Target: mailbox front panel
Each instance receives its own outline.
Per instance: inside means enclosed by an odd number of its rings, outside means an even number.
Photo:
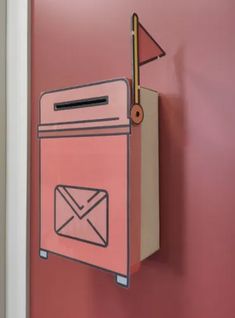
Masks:
[[[40,124],[38,128],[38,133],[40,140],[40,247],[41,253],[50,252],[119,274],[125,277],[129,275],[129,152],[130,127],[129,110],[130,105],[129,82],[123,79],[115,80],[50,92],[43,94],[40,103]]]

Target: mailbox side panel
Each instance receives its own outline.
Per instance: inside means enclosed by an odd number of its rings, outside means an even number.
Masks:
[[[142,195],[141,200],[141,261],[158,250],[160,246],[160,242],[159,235],[160,237],[159,216],[159,145],[158,136],[159,132],[158,125],[158,93],[152,90],[141,88],[141,104],[144,110],[144,119],[141,125],[141,191]]]

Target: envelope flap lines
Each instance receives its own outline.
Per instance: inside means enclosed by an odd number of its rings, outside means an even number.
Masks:
[[[63,186],[61,185],[56,187],[56,189],[64,199],[78,218],[81,219],[83,218],[91,212],[96,206],[100,204],[100,202],[106,198],[107,198],[107,192],[103,190],[90,189],[80,188],[68,186]]]

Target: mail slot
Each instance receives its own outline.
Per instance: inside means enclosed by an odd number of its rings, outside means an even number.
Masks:
[[[158,149],[158,96],[157,92],[142,87],[140,91],[141,104],[144,110],[144,119],[141,125],[132,125],[130,116],[131,100],[131,81],[122,78],[80,86],[51,91],[42,94],[40,101],[40,122],[38,128],[38,135],[40,143],[40,257],[46,259],[52,253],[114,273],[117,283],[125,287],[129,286],[131,273],[137,270],[141,261],[159,249]]]

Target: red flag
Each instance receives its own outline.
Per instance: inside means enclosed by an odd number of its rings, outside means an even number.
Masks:
[[[140,23],[138,23],[139,52],[139,65],[142,65],[161,57],[165,55],[165,52],[160,46]]]
[[[147,63],[159,58],[165,55],[165,51],[161,47],[153,38],[148,32],[139,22],[138,16],[134,13],[132,16],[132,26],[133,60],[133,64],[132,62],[133,68],[132,72],[133,78],[133,97],[135,105],[140,105],[140,66]]]

